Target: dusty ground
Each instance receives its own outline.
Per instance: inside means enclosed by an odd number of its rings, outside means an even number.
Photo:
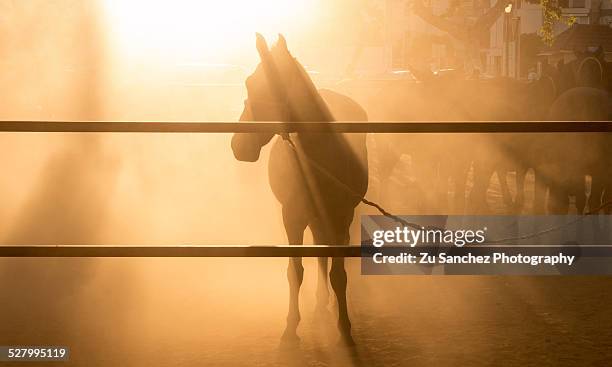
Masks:
[[[284,277],[285,260],[168,260],[109,260],[96,261],[96,274],[84,285],[73,283],[71,292],[54,281],[67,283],[48,272],[43,280],[14,281],[31,291],[13,290],[13,294],[4,293],[1,301],[0,344],[55,344],[71,346],[71,363],[61,365],[90,366],[456,366],[527,365],[550,366],[606,366],[612,358],[612,315],[610,311],[612,278],[598,277],[493,277],[360,276],[358,260],[349,260],[349,305],[357,347],[349,351],[335,347],[336,333],[332,322],[313,318],[314,261],[306,261],[307,274],[302,291],[301,345],[294,348],[279,348],[279,337],[284,327],[287,287]],[[74,259],[60,267],[80,271]]]

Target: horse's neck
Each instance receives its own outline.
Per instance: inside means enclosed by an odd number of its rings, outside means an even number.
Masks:
[[[327,105],[316,89],[297,99],[297,102],[293,102],[294,110],[297,116],[294,116],[294,121],[299,122],[329,122],[333,121],[333,117]]]
[[[327,105],[307,73],[303,67],[295,60],[296,74],[295,78],[298,82],[298,90],[295,90],[291,99],[291,106],[296,116],[293,116],[293,120],[297,122],[305,122],[309,121],[318,122],[329,122],[333,121],[333,117]]]

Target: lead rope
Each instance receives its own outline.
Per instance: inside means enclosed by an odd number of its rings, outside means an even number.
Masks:
[[[357,193],[349,186],[337,178],[326,169],[312,159],[304,152],[301,156],[305,158],[309,164],[349,194],[364,204],[375,208],[384,216],[390,218],[399,223],[405,226],[420,230],[424,229],[445,230],[434,226],[423,227],[417,224],[409,222],[389,212],[377,203],[369,200]],[[512,237],[489,241],[485,242],[491,244],[500,243],[512,241],[529,239],[553,232],[556,232],[579,222],[591,215],[596,214],[608,207],[612,206],[612,201],[609,201],[586,213],[580,215],[575,219],[567,223],[545,229],[544,230],[521,236]],[[288,133],[281,133],[280,136],[286,141],[298,157],[298,149]]]
[[[602,204],[596,208],[586,213],[578,215],[575,219],[572,220],[567,223],[551,227],[540,231],[525,235],[521,236],[500,239],[491,241],[487,241],[487,243],[500,243],[507,242],[511,241],[524,240],[540,236],[546,234],[559,231],[565,228],[578,223],[582,221],[588,217],[598,213],[604,209],[608,207],[612,206],[612,201],[609,201]]]

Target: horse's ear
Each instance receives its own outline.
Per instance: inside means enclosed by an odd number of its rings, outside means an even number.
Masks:
[[[265,39],[260,33],[256,33],[256,47],[262,61],[263,61],[268,58],[269,50],[267,43]]]
[[[292,57],[288,49],[286,38],[281,34],[278,35],[278,40],[274,47],[273,46],[273,50],[277,52],[283,57],[287,57],[291,58]]]
[[[286,40],[284,36],[283,35],[279,33],[278,37],[277,46],[278,47],[283,50],[289,52],[288,49]]]

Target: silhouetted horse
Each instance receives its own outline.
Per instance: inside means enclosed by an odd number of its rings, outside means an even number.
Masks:
[[[605,60],[603,47],[599,46],[596,50],[574,51],[575,58],[568,62],[561,60],[557,63],[558,74],[556,82],[558,85],[559,95],[572,88],[577,87],[589,87],[607,90],[609,93],[611,90],[612,74],[610,64]]]
[[[548,212],[562,214],[568,212],[569,196],[575,196],[577,213],[583,213],[587,207],[592,210],[598,207],[610,194],[610,174],[612,167],[610,140],[607,134],[543,134],[539,142],[540,150],[534,155],[539,157],[541,166],[538,170],[540,184],[536,185],[535,206],[538,212],[543,212],[545,193],[549,189]],[[612,107],[610,96],[611,71],[609,63],[605,61],[602,46],[593,51],[575,52],[575,59],[567,63],[560,61],[557,66],[557,74],[554,80],[560,94],[551,108],[548,118],[554,120],[586,121],[605,120],[612,118]],[[588,174],[591,178],[590,195],[586,193],[585,178]]]
[[[487,193],[493,173],[497,175],[502,199],[507,211],[520,213],[523,208],[525,179],[528,169],[532,167],[531,158],[527,153],[532,142],[531,136],[523,134],[481,134],[475,135],[473,164],[474,184],[470,196],[471,204],[474,211],[478,213],[488,212]],[[545,84],[541,81],[526,83],[507,78],[497,78],[492,80],[482,81],[472,87],[466,95],[467,101],[464,108],[473,110],[472,115],[474,120],[483,121],[528,121],[541,119],[545,116],[552,101],[552,97],[546,98],[547,89]],[[516,189],[516,195],[513,199],[509,189],[508,172],[515,172]]]
[[[325,132],[321,133],[299,133],[277,138],[271,150],[269,162],[269,180],[273,193],[282,205],[282,216],[288,240],[291,245],[302,245],[305,228],[310,227],[316,244],[349,244],[349,228],[360,196],[365,195],[368,183],[367,151],[365,141],[365,134],[336,134]],[[290,54],[284,39],[281,35],[277,44],[269,50],[264,38],[257,35],[257,48],[261,61],[254,73],[246,79],[248,97],[240,120],[300,122],[310,121],[333,122],[335,117],[343,120],[366,121],[368,116],[359,105],[349,98],[330,91],[318,92],[302,66]],[[344,266],[344,257],[333,258],[329,277],[338,302],[338,323],[342,343],[353,344],[350,321],[347,311],[346,290],[347,278]],[[300,318],[298,296],[303,277],[302,261],[300,257],[290,258],[287,274],[290,287],[289,309],[286,328],[282,337],[283,342],[299,341],[296,331]],[[236,133],[232,139],[232,147],[235,157],[242,161],[256,161],[259,157],[261,148],[272,140],[275,134],[263,133]],[[317,296],[317,310],[325,313],[329,296],[327,281],[327,258],[319,258],[319,270]],[[313,161],[336,178],[350,187],[353,193],[348,192],[314,166],[309,160]],[[290,138],[295,144],[295,150],[289,143],[285,138]]]
[[[447,207],[448,181],[452,179],[455,194],[453,207],[456,212],[462,212],[465,199],[465,183],[472,156],[472,146],[466,143],[465,138],[452,134],[374,134],[374,138],[380,183],[381,201],[387,190],[389,179],[402,154],[410,155],[418,192],[416,200],[418,211],[423,214],[433,214]],[[424,81],[415,83],[400,83],[384,88],[376,98],[377,102],[372,110],[375,121],[439,121],[468,120],[469,117],[461,106],[463,98],[453,86],[463,82],[451,76],[424,78],[427,74],[423,73]]]
[[[374,136],[380,166],[381,191],[385,190],[384,182],[389,177],[402,152],[411,155],[417,183],[421,188],[421,212],[430,213],[446,209],[449,177],[453,181],[454,202],[451,212],[462,214],[464,210],[468,170],[473,166],[474,174],[470,198],[472,209],[477,212],[487,211],[486,197],[492,175],[498,175],[502,197],[508,209],[520,212],[523,206],[523,189],[526,172],[533,164],[527,148],[533,143],[533,137],[522,134],[436,134],[394,135],[378,134]],[[435,121],[450,121],[454,120],[483,121],[537,120],[545,118],[554,96],[554,88],[548,79],[525,84],[505,77],[489,80],[470,80],[461,78],[431,77],[422,82],[395,86],[382,91],[380,107],[382,113],[374,119],[397,121],[426,120]],[[511,196],[506,176],[509,171],[517,171],[517,194],[514,200]]]
[[[549,189],[549,195],[548,208],[550,213],[561,214],[568,213],[569,196],[576,196],[576,206],[578,213],[583,213],[587,206],[592,211],[601,205],[605,191],[609,192],[610,176],[612,169],[612,140],[607,133],[567,133],[550,135],[542,143],[548,152],[545,157],[546,165],[542,168],[540,173]],[[612,106],[610,94],[603,89],[587,87],[577,87],[569,90],[562,94],[555,102],[551,108],[549,116],[551,120],[584,121],[603,121],[612,119]],[[585,188],[585,179],[587,175],[591,176],[591,193],[587,196]]]

